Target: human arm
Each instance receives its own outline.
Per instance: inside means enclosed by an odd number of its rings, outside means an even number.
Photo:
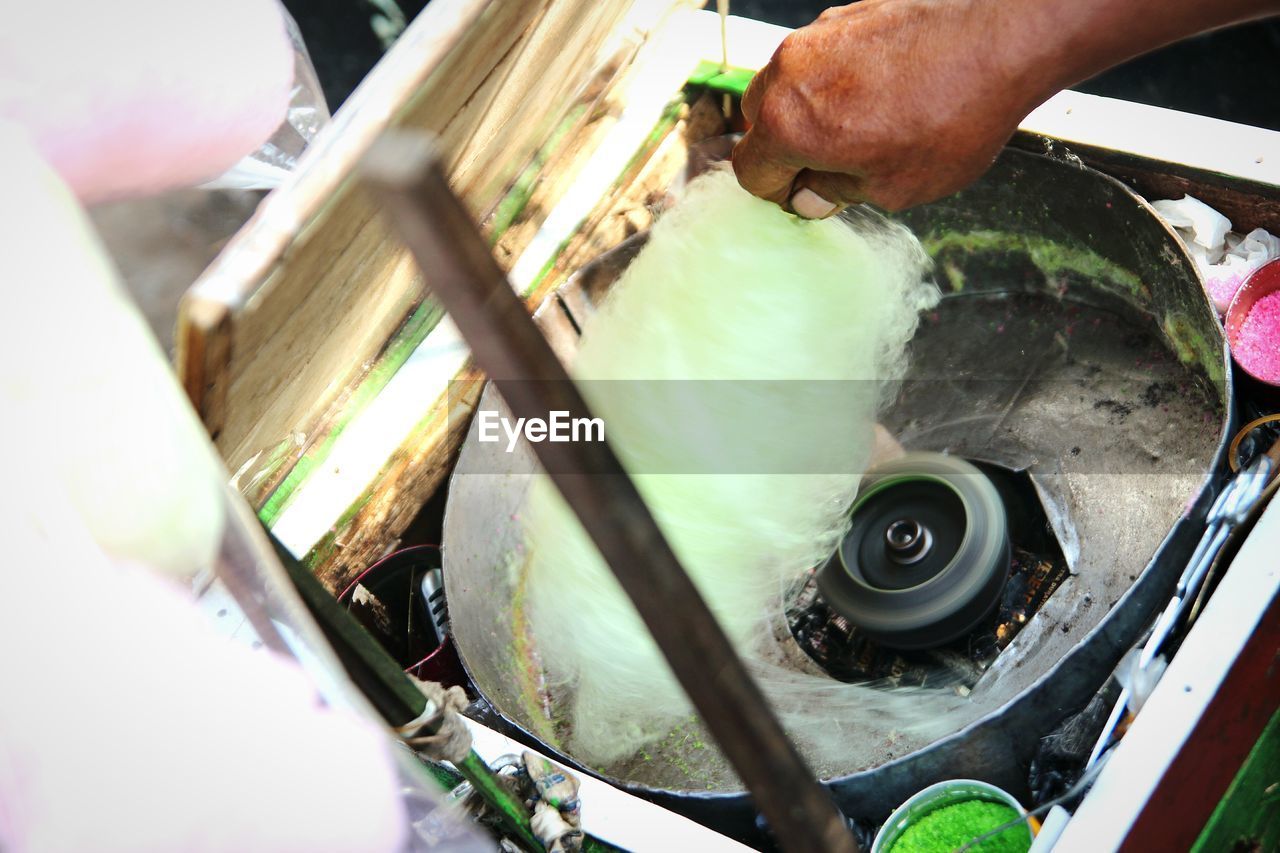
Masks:
[[[1196,33],[1280,12],[1280,0],[1044,0],[1040,2],[997,0],[867,0],[827,10],[816,22],[789,35],[749,87],[741,105],[751,128],[734,151],[734,169],[747,190],[811,218],[827,215],[844,204],[865,200],[895,211],[961,190],[985,171],[1026,114],[1056,92],[1134,56]]]

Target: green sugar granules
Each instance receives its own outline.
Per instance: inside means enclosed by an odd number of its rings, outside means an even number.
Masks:
[[[1018,817],[1018,812],[1009,806],[981,800],[972,800],[943,807],[928,814],[911,825],[892,845],[888,853],[950,853],[961,848],[970,841]],[[1016,825],[968,849],[976,853],[1025,853],[1030,847],[1029,835],[1025,825]]]

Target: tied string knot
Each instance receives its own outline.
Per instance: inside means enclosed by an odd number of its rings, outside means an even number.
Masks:
[[[428,700],[423,712],[418,718],[394,729],[412,747],[423,752],[431,759],[459,764],[471,753],[472,741],[461,714],[468,704],[465,692],[458,686],[446,688],[435,682],[415,680],[418,687]]]

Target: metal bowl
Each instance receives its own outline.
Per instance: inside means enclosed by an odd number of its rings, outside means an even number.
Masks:
[[[1015,792],[1026,791],[1025,768],[1045,735],[1088,702],[1169,596],[1202,525],[1233,414],[1227,351],[1216,313],[1181,242],[1146,202],[1117,181],[1073,162],[1008,150],[980,182],[951,198],[910,211],[903,216],[933,256],[944,299],[913,340],[909,373],[881,420],[907,449],[950,453],[1028,475],[1071,573],[977,681],[959,713],[948,716],[949,734],[926,737],[879,717],[837,721],[818,703],[812,710],[816,730],[838,730],[841,758],[805,753],[842,808],[852,816],[878,821],[924,784],[959,777],[983,779]],[[532,740],[569,763],[729,833],[750,838],[755,831],[753,809],[737,778],[703,730],[633,760],[586,768],[565,751],[537,660],[523,655],[519,555],[524,543],[517,520],[535,467],[531,453],[479,442],[472,427],[451,482],[444,532],[445,577],[455,641],[474,684],[496,710],[489,722]],[[538,313],[543,329],[567,354],[597,300],[644,244],[640,234],[579,272]],[[500,398],[489,388],[480,408],[501,408]]]

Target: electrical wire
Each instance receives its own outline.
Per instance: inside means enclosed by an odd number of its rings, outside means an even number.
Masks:
[[[964,853],[984,841],[1019,825],[1027,823],[1031,818],[1040,816],[1056,806],[1073,799],[1084,791],[1096,778],[1112,754],[1116,741],[1103,752],[1092,766],[1086,768],[1079,779],[1064,793],[1042,804],[1020,816],[971,840],[961,847],[956,849],[953,853]]]

